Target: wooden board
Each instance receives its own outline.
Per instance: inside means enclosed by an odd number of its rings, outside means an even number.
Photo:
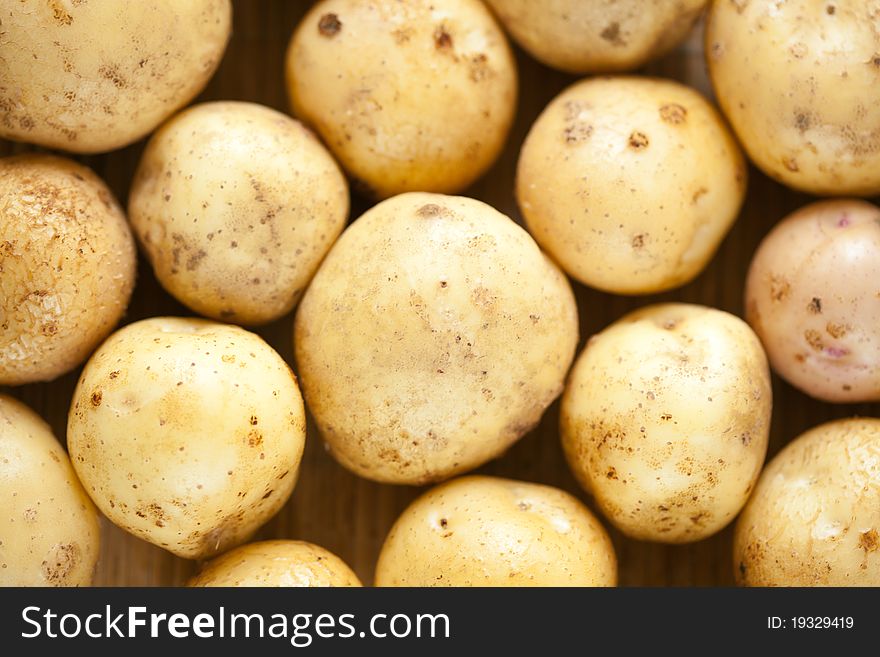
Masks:
[[[330,549],[351,565],[366,584],[371,581],[378,550],[392,522],[421,489],[376,484],[351,475],[328,456],[314,427],[311,423],[299,482],[288,504],[258,533],[257,538],[295,538],[311,541]],[[711,305],[741,315],[743,283],[750,258],[761,237],[786,213],[810,201],[810,197],[787,190],[751,169],[747,199],[740,218],[707,270],[690,284],[674,292],[643,298],[620,298],[574,284],[578,300],[582,341],[631,309],[656,301],[678,300]],[[282,58],[292,29],[310,4],[304,0],[243,0],[235,3],[234,35],[219,70],[199,100],[231,99],[253,101],[286,111]],[[612,531],[620,565],[620,582],[624,585],[732,585],[731,527],[709,539],[686,546],[666,546],[632,541]],[[516,122],[502,157],[486,176],[466,192],[521,221],[512,193],[517,155],[528,128],[550,99],[576,78],[547,69],[517,51],[521,92]],[[124,533],[105,520],[103,524],[102,553],[95,580],[97,585],[178,585],[185,581],[196,565]],[[539,426],[500,459],[481,468],[481,472],[555,485],[586,499],[569,472],[558,441],[558,402],[549,409]],[[775,378],[770,456],[802,431],[825,420],[857,414],[880,416],[880,405],[835,406],[814,401]],[[75,371],[53,382],[3,390],[21,398],[49,421],[58,437],[64,439],[68,406],[79,372]],[[645,73],[682,80],[709,94],[699,31],[682,48],[650,66]],[[163,291],[141,258],[137,285],[125,323],[152,316],[192,314]],[[78,158],[103,177],[124,204],[143,142],[110,154]],[[258,330],[292,365],[290,316]],[[0,155],[26,151],[32,147],[0,141]],[[363,199],[353,198],[352,217],[357,217],[368,205]]]

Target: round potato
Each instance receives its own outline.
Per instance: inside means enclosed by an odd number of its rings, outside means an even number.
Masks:
[[[798,210],[775,227],[760,245],[751,264],[746,285],[746,318],[763,342],[774,370],[795,386],[812,396],[831,402],[880,401],[880,299],[877,285],[880,278],[880,208],[859,200],[841,200],[814,203]]]
[[[560,393],[577,344],[578,322],[574,296],[562,272],[546,257],[523,229],[488,205],[469,198],[410,192],[385,201],[370,209],[344,232],[320,267],[299,308],[295,323],[295,351],[306,399],[332,454],[345,466],[363,477],[390,483],[420,484],[445,478],[473,468],[497,456],[531,428]]]
[[[355,574],[340,558],[323,548],[307,542],[287,540],[274,540],[247,544],[209,561],[187,585],[191,587],[360,587],[361,583]]]
[[[635,69],[671,50],[685,38],[702,12],[708,0],[618,0],[610,2],[605,0],[486,0],[516,42],[534,57],[546,65],[575,74],[628,71]]]
[[[615,586],[617,581],[616,553],[600,521],[578,500],[564,491],[548,486],[484,476],[467,476],[433,488],[413,502],[396,521],[383,545],[376,569],[376,586]]]
[[[734,563],[738,584],[753,586],[880,586],[880,419],[864,418],[829,422],[808,431],[787,445],[767,466],[737,523],[734,540]]]
[[[752,161],[768,175],[789,186],[815,194],[834,195],[880,195],[880,47],[880,0],[864,0],[857,2],[833,2],[826,0],[789,0],[785,2],[713,2],[706,30],[706,50],[710,75],[719,103]]]
[[[183,558],[206,558],[243,542],[285,503],[294,487],[305,438],[304,406],[295,380],[287,364],[261,338],[238,327],[196,319],[156,318],[136,322],[114,333],[88,361],[75,391],[68,421],[68,445],[74,466],[87,491],[104,514],[118,526]]]
[[[742,320],[719,310],[687,304],[662,304],[632,312],[592,338],[574,366],[561,405],[561,431],[564,450],[572,470],[607,518],[629,537],[667,543],[683,543],[704,539],[728,525],[745,503],[759,475],[767,450],[772,393],[767,361],[757,337]]]
[[[515,63],[503,33],[480,0],[324,0],[314,5],[292,36],[286,63],[287,88],[294,113],[316,129],[356,183],[357,189],[371,196],[382,198],[406,191],[459,192],[478,178],[497,158],[509,132],[516,106],[517,80]]]
[[[50,427],[34,412],[14,398],[0,394],[0,517],[0,587],[15,586],[90,586],[99,552],[99,526],[97,512],[77,479],[66,453],[53,436]]]
[[[4,3],[0,41],[0,137],[80,153],[95,153],[118,149],[140,139],[201,91],[220,62],[231,30],[231,5],[229,0],[139,0],[135,2],[96,1]]]
[[[520,208],[533,237],[572,277],[595,288],[621,294],[647,294],[675,288],[695,278],[707,264],[737,216],[745,193],[746,173],[743,157],[718,114],[699,93],[678,83],[659,79],[625,77],[588,79],[571,86],[552,101],[531,128],[520,155],[515,189]]]
[[[123,213],[107,186],[89,169],[70,160],[46,155],[22,155],[0,159],[0,385],[16,385],[53,379],[79,365],[114,327],[125,311],[134,286],[136,267],[134,240]]]
[[[210,102],[190,108],[166,123],[150,140],[134,179],[129,202],[130,220],[160,282],[173,296],[197,312],[213,318],[243,324],[260,324],[279,318],[294,307],[325,254],[344,227],[348,211],[348,190],[344,177],[328,152],[308,130],[291,118],[258,104],[237,102]]]

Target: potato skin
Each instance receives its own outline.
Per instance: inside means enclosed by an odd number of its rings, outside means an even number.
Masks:
[[[68,425],[68,444],[73,465],[91,498],[111,521],[131,533],[184,558],[207,558],[241,543],[283,506],[294,486],[305,439],[304,407],[294,376],[284,361],[261,338],[238,327],[202,320],[161,317],[133,323],[111,335],[87,363],[73,396]]]
[[[294,338],[296,357],[306,399],[331,453],[346,467],[363,477],[390,483],[420,484],[443,479],[477,466],[499,455],[538,422],[545,409],[560,393],[576,347],[578,323],[574,298],[565,276],[540,250],[524,230],[489,206],[473,199],[411,192],[384,201],[366,212],[344,232],[320,267],[297,312]]]
[[[751,264],[746,285],[746,317],[762,341],[775,371],[792,384],[813,397],[832,402],[880,401],[880,301],[877,284],[880,279],[880,208],[860,200],[839,200],[813,203],[798,210],[774,227],[758,248]]]
[[[687,304],[660,304],[632,312],[591,338],[572,370],[561,404],[561,435],[566,457],[577,479],[593,497],[602,513],[631,538],[668,543],[684,543],[702,539],[724,528],[742,508],[759,475],[767,449],[772,393],[767,361],[757,337],[742,320],[719,310]]]
[[[705,49],[710,75],[718,101],[751,160],[768,175],[789,186],[812,194],[869,196],[880,193],[880,114],[875,110],[880,103],[880,0],[832,3],[825,0],[788,0],[782,3],[727,1],[713,1],[707,24]]]
[[[753,586],[880,586],[880,420],[873,418],[855,418],[825,423],[808,431],[788,444],[767,466],[737,523],[734,538],[734,568],[738,584]]]
[[[349,204],[347,184],[336,163],[310,131],[288,116],[257,104],[237,102],[213,102],[194,106],[172,118],[151,138],[135,176],[129,202],[130,220],[160,282],[173,296],[197,312],[219,320],[249,325],[267,323],[292,310],[330,246],[344,228]]]
[[[618,0],[610,2],[605,0],[486,0],[515,41],[535,58],[546,65],[574,74],[630,71],[671,50],[686,37],[701,14],[708,0]]]
[[[292,36],[286,62],[287,91],[295,114],[317,130],[362,193],[382,199],[405,191],[459,192],[479,177],[493,163],[503,148],[516,107],[517,81],[515,62],[504,35],[483,3],[475,0],[324,0],[314,5]]]
[[[484,476],[469,476],[456,479],[431,489],[413,502],[396,521],[383,545],[376,568],[375,586],[615,586],[617,582],[616,556],[611,541],[598,519],[578,499],[563,491],[549,486]]]
[[[0,586],[87,586],[91,583],[99,552],[99,524],[96,509],[84,491],[64,450],[52,434],[50,427],[35,413],[24,404],[9,396],[0,394],[0,521]]]
[[[271,540],[244,545],[215,558],[203,566],[197,575],[190,579],[187,586],[194,587],[360,587],[361,583],[352,570],[338,557],[324,548],[303,541],[283,540]]]
[[[584,79],[565,90],[549,104],[530,129],[519,158],[516,183],[516,197],[529,229],[540,245],[573,277],[586,285],[617,294],[647,294],[675,288],[695,278],[705,267],[736,218],[745,194],[746,170],[742,155],[719,115],[698,92],[670,80],[629,77]]]
[[[136,258],[134,242],[126,218],[107,186],[91,170],[66,158],[35,154],[0,158],[0,385],[13,385],[52,380],[77,366],[115,326],[127,307],[135,282]]]
[[[231,4],[229,0],[146,0],[135,2],[52,2],[4,3],[0,41],[0,137],[78,153],[97,153],[117,149],[139,140],[200,92],[218,66],[231,32]]]

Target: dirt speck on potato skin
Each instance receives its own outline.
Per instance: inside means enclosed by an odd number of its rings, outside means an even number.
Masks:
[[[675,103],[667,103],[660,107],[660,116],[663,121],[675,125],[679,125],[685,122],[687,117],[687,112],[686,108],[679,104]]]
[[[795,125],[799,132],[802,133],[806,132],[811,126],[811,119],[809,113],[802,111],[798,111],[795,116]]]
[[[121,90],[126,88],[128,84],[127,80],[122,76],[117,66],[115,65],[102,65],[98,70],[99,75],[103,78],[109,81],[116,87]]]
[[[447,212],[442,206],[433,203],[429,203],[420,207],[417,211],[417,216],[424,218],[432,218],[440,216]]]
[[[64,585],[67,579],[75,570],[78,566],[81,559],[81,551],[79,545],[74,542],[57,544],[42,563],[42,571],[47,583],[52,586],[60,586]]]
[[[602,39],[610,43],[614,46],[626,46],[626,41],[622,38],[620,24],[616,21],[609,24],[601,31],[600,36]]]
[[[791,290],[791,284],[784,276],[775,274],[770,276],[768,289],[772,300],[776,302],[781,302],[787,299]]]
[[[647,135],[640,131],[633,131],[630,135],[628,142],[629,146],[635,150],[641,150],[648,147],[649,141]]]
[[[318,25],[318,29],[321,35],[328,37],[332,37],[339,33],[343,25],[336,13],[328,13],[321,16]]]
[[[444,25],[440,25],[435,30],[433,36],[436,50],[445,51],[453,49],[453,39],[451,34]]]
[[[826,331],[832,338],[839,339],[845,337],[851,328],[846,324],[831,322],[826,323]]]
[[[73,23],[73,17],[66,9],[63,3],[58,0],[50,0],[49,5],[52,10],[54,19],[60,24],[67,27]]]
[[[824,346],[823,340],[820,332],[814,329],[807,329],[804,333],[804,339],[811,348],[816,351],[821,351]]]
[[[569,145],[573,145],[587,140],[593,134],[593,126],[588,123],[581,121],[574,121],[566,125],[563,131],[563,138],[565,143]]]
[[[866,553],[870,552],[874,552],[880,549],[880,534],[876,529],[872,529],[860,534],[859,541],[859,547],[863,549]]]

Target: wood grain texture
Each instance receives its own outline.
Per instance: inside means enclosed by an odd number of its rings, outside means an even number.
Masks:
[[[348,473],[328,455],[314,426],[311,422],[300,480],[287,506],[257,534],[257,538],[295,538],[311,541],[337,553],[369,584],[381,542],[394,520],[421,489],[375,484]],[[712,305],[742,316],[743,285],[749,261],[761,237],[784,215],[812,198],[784,188],[751,169],[747,199],[740,218],[706,271],[690,284],[673,292],[641,298],[627,298],[604,294],[574,283],[580,314],[581,342],[631,309],[653,302],[675,300]],[[287,111],[283,80],[283,55],[294,26],[310,4],[305,0],[243,0],[235,3],[234,35],[219,70],[199,100],[231,99],[253,101]],[[731,527],[708,539],[694,544],[674,547],[633,541],[611,532],[618,553],[621,585],[732,585],[733,579],[731,556]],[[545,68],[517,51],[521,88],[517,119],[502,157],[487,175],[466,192],[521,221],[512,193],[517,154],[528,128],[550,99],[576,78]],[[104,520],[102,550],[95,583],[101,585],[179,585],[196,567],[124,532]],[[539,426],[498,460],[480,468],[481,472],[555,485],[586,499],[568,470],[558,440],[558,402],[549,409]],[[774,377],[774,412],[769,456],[805,429],[827,420],[856,414],[880,416],[880,405],[829,405],[810,399]],[[22,399],[49,421],[60,440],[64,438],[68,406],[80,369],[53,382],[2,390]],[[710,95],[698,30],[684,47],[648,67],[644,73],[682,80]],[[144,259],[140,258],[137,287],[124,323],[152,316],[191,314],[160,288]],[[104,178],[124,204],[143,142],[105,155],[78,158]],[[291,316],[257,330],[292,365]],[[0,155],[36,149],[0,140]],[[351,216],[355,219],[369,204],[355,196]]]

